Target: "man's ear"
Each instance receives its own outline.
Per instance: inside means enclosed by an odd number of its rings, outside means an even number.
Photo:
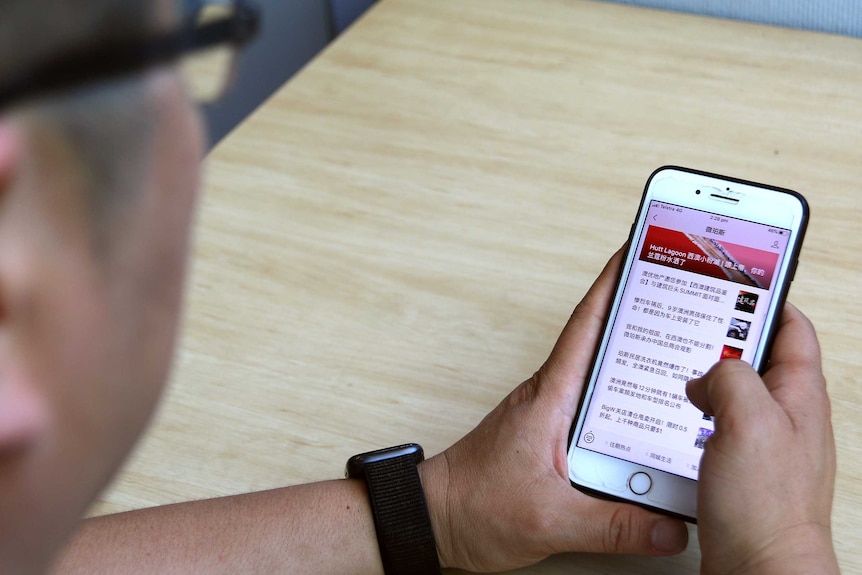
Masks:
[[[10,338],[5,289],[0,288],[0,459],[4,454],[22,449],[37,439],[41,435],[48,423],[48,412],[45,398],[27,375],[20,362],[24,359],[17,356]],[[20,131],[9,121],[0,116],[0,213],[6,206],[7,195],[12,187],[23,156],[22,151],[23,143]],[[0,278],[0,287],[5,283]]]

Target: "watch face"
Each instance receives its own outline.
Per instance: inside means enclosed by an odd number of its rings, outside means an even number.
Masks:
[[[402,457],[412,457],[417,465],[424,460],[424,453],[422,447],[414,443],[391,447],[352,456],[347,462],[346,477],[351,478],[359,478],[364,477],[364,469],[366,465],[385,460]]]

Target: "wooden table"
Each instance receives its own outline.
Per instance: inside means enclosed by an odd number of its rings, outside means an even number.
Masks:
[[[171,388],[156,423],[120,479],[93,511],[100,513],[339,477],[348,455],[409,440],[422,443],[430,455],[455,442],[544,360],[563,324],[610,254],[625,240],[646,177],[660,164],[679,164],[797,189],[808,197],[814,215],[791,297],[818,325],[833,402],[839,462],[834,518],[836,546],[844,572],[862,572],[862,456],[860,369],[860,194],[862,190],[862,41],[579,0],[384,0],[231,136],[212,155],[199,229],[184,336]],[[666,559],[559,556],[521,573],[697,573],[699,558],[696,540],[683,556]]]

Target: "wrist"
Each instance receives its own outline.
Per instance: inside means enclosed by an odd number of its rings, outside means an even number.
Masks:
[[[449,467],[445,454],[441,453],[420,463],[418,469],[424,492],[437,548],[438,557],[442,568],[448,568],[455,567],[451,559],[451,532],[449,518]]]

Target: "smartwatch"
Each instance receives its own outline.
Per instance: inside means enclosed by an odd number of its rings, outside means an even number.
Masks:
[[[417,467],[424,458],[423,448],[416,444],[407,444],[356,455],[347,460],[346,478],[365,480],[370,501],[382,563],[386,575],[440,575],[441,571],[429,514]]]

